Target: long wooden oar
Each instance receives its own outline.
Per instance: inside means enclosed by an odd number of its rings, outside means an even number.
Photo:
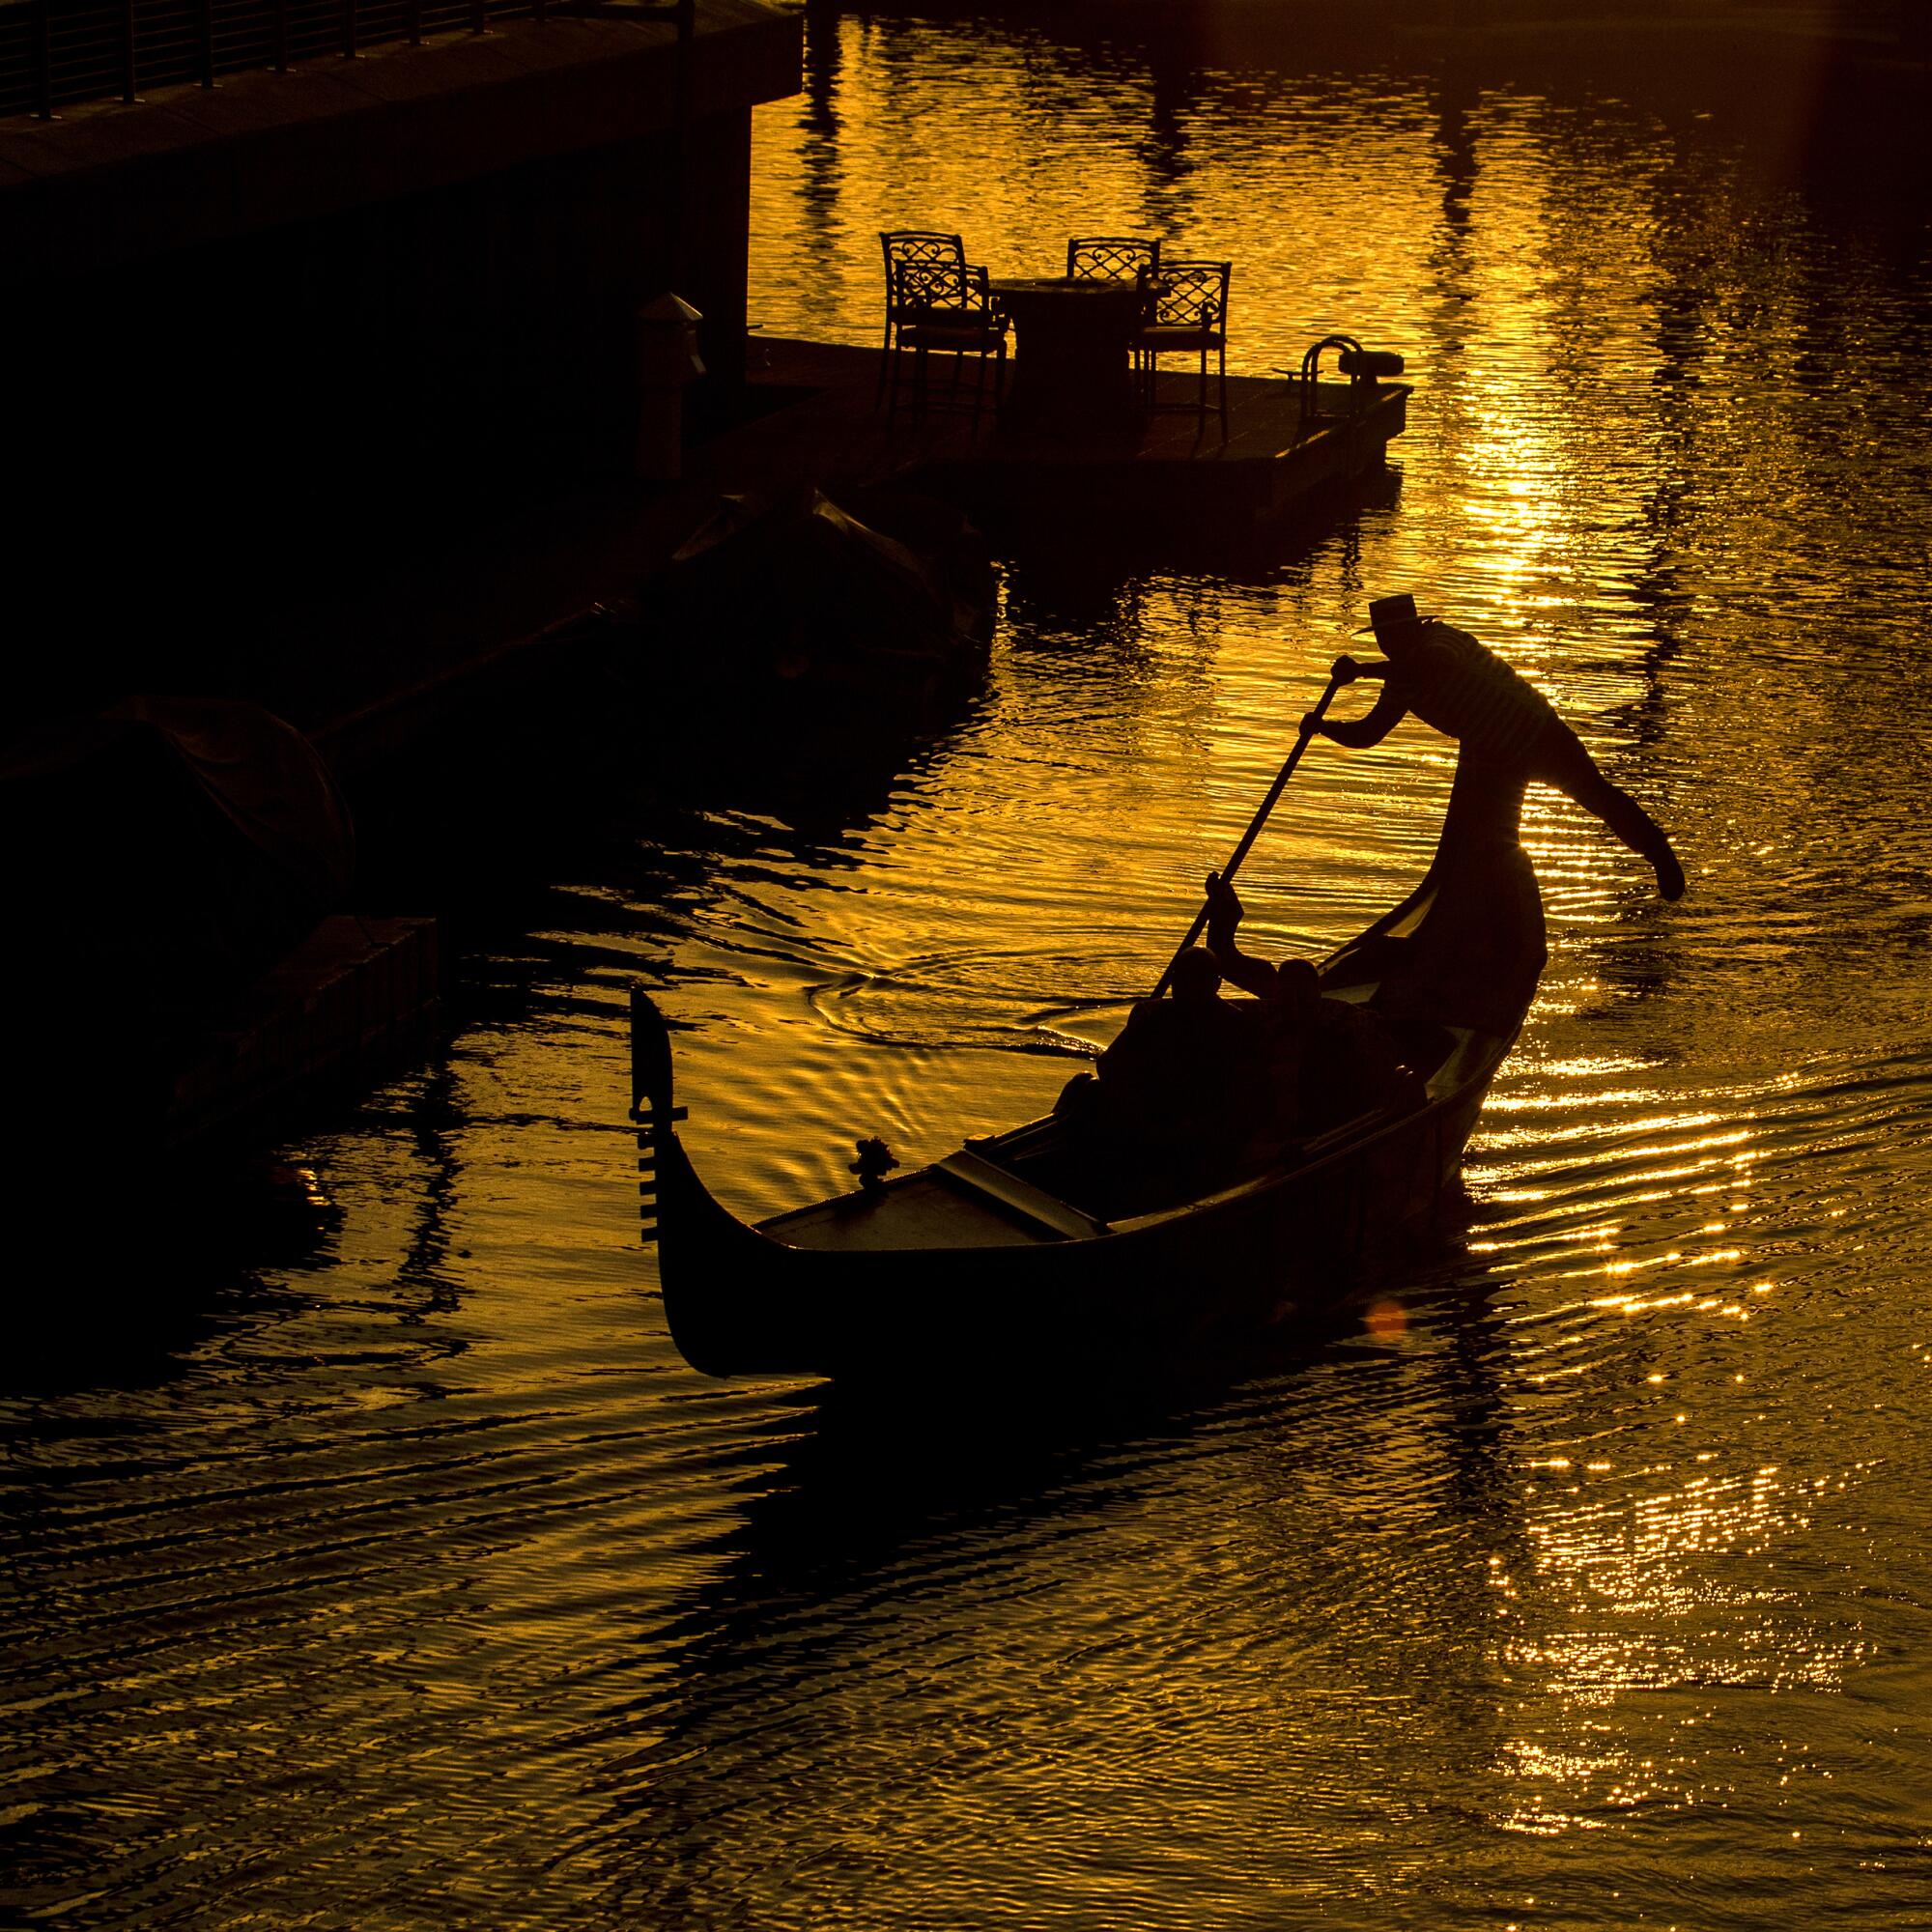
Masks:
[[[1335,661],[1327,686],[1314,709],[1305,715],[1299,733],[1288,758],[1220,874],[1223,882],[1231,882],[1259,836],[1338,690],[1354,681],[1358,671],[1352,660],[1345,656]],[[1168,964],[1150,997],[1159,999],[1167,988],[1179,958],[1194,946],[1208,922],[1210,907],[1205,899],[1187,933]]]

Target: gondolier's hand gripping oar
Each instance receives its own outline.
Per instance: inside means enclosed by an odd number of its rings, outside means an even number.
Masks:
[[[1302,728],[1304,736],[1312,736],[1319,731],[1325,711],[1337,689],[1359,680],[1380,680],[1386,675],[1388,667],[1380,661],[1364,664],[1347,654],[1336,660],[1331,669],[1330,685],[1315,708],[1303,716]]]
[[[1337,692],[1361,675],[1361,668],[1352,658],[1346,655],[1335,660],[1326,688],[1315,707],[1303,717],[1294,745],[1258,810],[1220,873],[1221,881],[1230,884],[1267,820]],[[1205,899],[1187,933],[1161,975],[1151,997],[1157,999],[1165,992],[1179,959],[1198,941],[1208,921],[1210,908]]]

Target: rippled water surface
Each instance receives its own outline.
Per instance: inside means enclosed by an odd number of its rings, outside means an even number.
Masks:
[[[1828,112],[1796,61],[1714,79],[1658,60],[1569,81],[1303,51],[1258,8],[1160,44],[979,22],[813,16],[809,94],[759,113],[753,312],[775,330],[870,339],[879,227],[956,225],[997,269],[1049,268],[1071,229],[1151,231],[1236,261],[1235,366],[1264,372],[1331,327],[1404,350],[1419,386],[1392,478],[1283,552],[1231,569],[1015,558],[986,691],[952,728],[864,777],[649,785],[554,868],[536,929],[480,958],[448,1049],[309,1145],[343,1216],[312,1257],[207,1277],[159,1351],[7,1382],[0,1831],[13,1920],[92,1926],[1921,1926],[1932,1922],[1932,1319],[1931,703],[1924,691],[1932,288],[1914,147],[1881,111]],[[726,1201],[752,1215],[829,1190],[860,1131],[914,1159],[1045,1104],[1068,1071],[1066,1030],[1100,1036],[1153,974],[1370,594],[1406,586],[1492,641],[1557,700],[1600,759],[1676,833],[1691,894],[1666,909],[1638,863],[1560,799],[1534,793],[1526,826],[1551,915],[1550,971],[1468,1157],[1469,1233],[1351,1326],[1238,1388],[1078,1422],[980,1400],[867,1410],[803,1387],[705,1382],[672,1351],[632,1223],[621,1002],[640,975],[677,1020],[689,1147]],[[1248,874],[1258,942],[1306,952],[1346,937],[1421,870],[1447,789],[1448,748],[1412,723],[1375,753],[1313,753]]]

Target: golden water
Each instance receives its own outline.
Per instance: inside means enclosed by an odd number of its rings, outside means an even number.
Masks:
[[[0,1827],[15,1917],[79,1925],[1731,1927],[1932,1923],[1932,1461],[1931,1163],[1932,703],[1925,695],[1927,222],[1864,122],[1823,132],[1801,68],[1753,78],[1754,116],[1714,114],[1673,76],[1460,81],[1392,61],[1336,69],[1226,33],[1196,48],[875,15],[814,23],[810,93],[758,118],[753,314],[774,330],[871,339],[879,227],[957,225],[996,270],[1049,269],[1071,229],[1151,231],[1235,262],[1234,366],[1264,372],[1332,327],[1406,352],[1418,386],[1399,475],[1284,554],[1234,571],[1015,562],[985,695],[888,777],[648,791],[548,896],[538,929],[484,957],[448,1050],[311,1145],[345,1219],[313,1260],[208,1283],[195,1321],[140,1372],[23,1388],[6,1398]],[[1534,793],[1526,828],[1550,912],[1551,968],[1470,1154],[1467,1239],[1388,1291],[1368,1320],[1243,1388],[1079,1428],[982,1399],[880,1417],[796,1387],[706,1383],[675,1358],[632,1229],[622,999],[640,975],[675,1018],[690,1149],[729,1204],[755,1215],[837,1185],[854,1134],[882,1131],[907,1160],[1043,1106],[1068,1071],[1062,1033],[1100,1034],[1152,976],[1370,595],[1403,587],[1455,617],[1532,675],[1679,839],[1691,893],[1666,909],[1638,863],[1561,800]],[[1447,791],[1448,748],[1412,724],[1375,753],[1312,753],[1247,877],[1258,945],[1312,952],[1351,932],[1420,871]]]

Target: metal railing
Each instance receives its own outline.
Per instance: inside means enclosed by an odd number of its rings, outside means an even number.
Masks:
[[[334,57],[352,59],[367,47],[454,34],[483,35],[496,21],[566,15],[663,21],[675,26],[679,44],[680,119],[683,109],[685,54],[694,30],[694,0],[0,0],[0,116],[27,114],[48,121],[64,106],[99,100],[139,101],[142,89],[192,83],[211,89],[220,74],[255,70],[288,71],[294,63]]]

